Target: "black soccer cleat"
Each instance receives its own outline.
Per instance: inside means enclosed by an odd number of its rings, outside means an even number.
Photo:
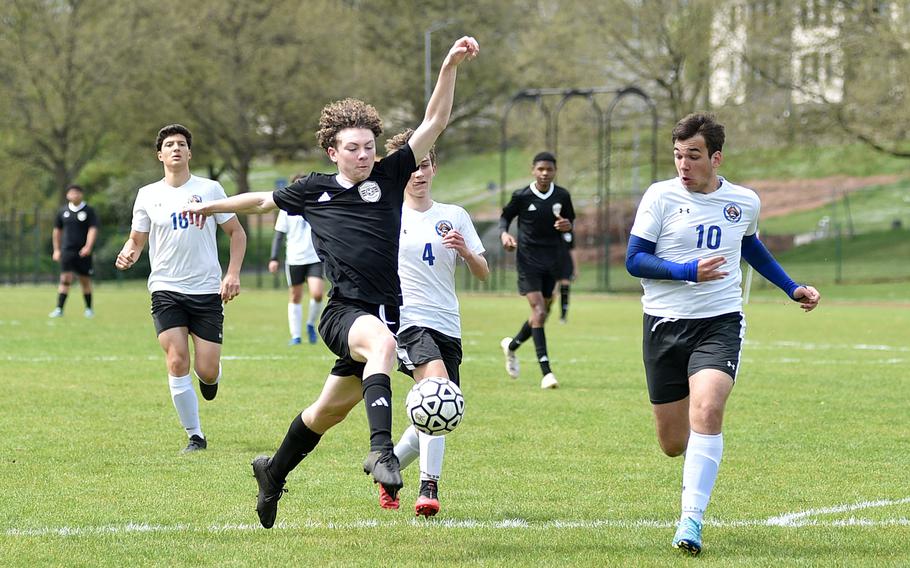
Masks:
[[[199,381],[200,393],[205,400],[210,401],[216,398],[218,388],[218,383],[212,384],[208,384],[200,380]]]
[[[274,479],[269,470],[271,458],[267,456],[258,456],[251,463],[253,474],[259,487],[256,510],[261,524],[264,528],[269,529],[274,525],[277,513],[278,502],[287,489],[284,488],[284,482],[279,483]]]
[[[363,469],[366,474],[372,474],[375,483],[381,484],[390,498],[394,500],[397,496],[398,492],[403,486],[403,482],[401,477],[399,460],[395,455],[393,450],[390,448],[379,451],[371,451],[368,455],[363,464]]]
[[[181,452],[185,454],[207,449],[207,443],[206,439],[197,435],[192,435],[189,439],[188,445]]]

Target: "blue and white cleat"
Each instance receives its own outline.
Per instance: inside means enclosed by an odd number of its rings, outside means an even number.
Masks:
[[[702,548],[702,540],[701,533],[703,524],[693,518],[687,517],[679,522],[672,544],[673,547],[683,550],[694,556],[698,555]]]
[[[303,342],[302,341],[300,337],[295,337],[290,339],[287,345],[292,346],[299,345]]]

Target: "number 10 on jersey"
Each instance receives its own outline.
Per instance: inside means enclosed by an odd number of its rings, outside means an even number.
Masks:
[[[715,250],[720,247],[721,235],[721,228],[715,225],[711,225],[706,229],[704,225],[700,225],[696,226],[697,238],[696,248],[702,248],[706,245],[708,249]]]

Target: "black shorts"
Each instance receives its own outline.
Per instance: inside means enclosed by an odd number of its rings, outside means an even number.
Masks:
[[[356,319],[364,315],[372,315],[384,322],[393,335],[397,333],[400,324],[399,315],[399,306],[386,306],[333,296],[329,300],[321,316],[319,326],[319,333],[325,343],[338,358],[330,374],[338,376],[356,376],[362,378],[365,363],[356,361],[351,356],[348,340],[349,332]]]
[[[413,377],[413,369],[434,360],[443,360],[449,379],[457,385],[460,385],[459,367],[463,356],[460,338],[451,337],[429,328],[416,326],[407,328],[398,334],[398,345],[399,371]]]
[[[286,274],[289,287],[303,284],[307,278],[311,277],[324,278],[323,262],[320,262],[301,265],[286,265]]]
[[[734,382],[737,374],[745,328],[745,317],[740,311],[712,317],[699,319],[671,319],[644,314],[643,345],[643,357],[650,399],[652,404],[662,404],[682,400],[689,395],[689,377],[704,369],[716,369],[729,374]]]
[[[545,298],[550,298],[561,273],[561,255],[557,249],[544,248],[530,252],[523,252],[520,246],[517,255],[518,287],[520,295],[525,295],[530,292],[541,292]]]
[[[178,327],[187,327],[190,333],[210,342],[221,344],[223,340],[223,306],[220,294],[189,295],[171,291],[154,291],[151,296],[151,312],[156,331],[159,335],[164,331]]]
[[[73,272],[82,276],[93,276],[93,267],[92,256],[80,257],[78,251],[62,251],[60,263],[62,272]]]

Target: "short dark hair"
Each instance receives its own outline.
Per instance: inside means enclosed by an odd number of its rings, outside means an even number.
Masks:
[[[84,193],[84,189],[80,185],[74,184],[70,184],[65,188],[65,193],[67,193],[71,190],[76,190],[82,193]]]
[[[557,162],[556,158],[551,152],[547,151],[542,151],[535,155],[532,161],[532,166],[538,162],[543,161],[547,161],[552,162],[555,166]]]
[[[715,152],[722,151],[725,140],[725,135],[724,126],[716,121],[715,115],[708,113],[692,113],[681,119],[675,126],[672,131],[672,140],[674,144],[678,140],[687,140],[692,138],[697,135],[701,134],[704,138],[709,155],[713,155]]]
[[[160,152],[164,140],[169,137],[175,135],[183,135],[186,139],[188,148],[192,148],[192,133],[184,126],[176,123],[165,126],[159,130],[156,140],[156,150]]]
[[[403,131],[395,135],[386,142],[385,147],[388,156],[403,147],[407,144],[414,132],[412,128],[408,128]],[[427,156],[434,167],[437,165],[437,154],[434,144],[430,149]]]

